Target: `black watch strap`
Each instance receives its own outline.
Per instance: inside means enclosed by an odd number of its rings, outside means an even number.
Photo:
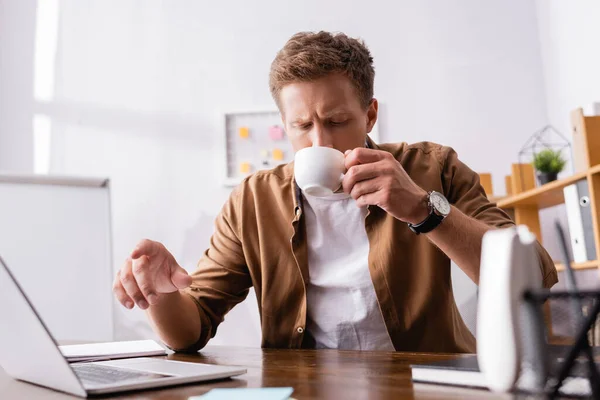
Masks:
[[[428,217],[422,222],[418,224],[414,225],[409,223],[408,225],[411,230],[416,234],[427,233],[431,231],[441,224],[445,217],[439,215],[435,213],[433,209],[432,209]]]

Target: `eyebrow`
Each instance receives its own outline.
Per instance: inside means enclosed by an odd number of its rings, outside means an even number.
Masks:
[[[328,112],[323,115],[324,119],[329,119],[333,117],[342,115],[345,116],[350,114],[350,112],[344,109],[336,109],[338,110],[333,110]],[[302,117],[299,117],[292,122],[292,125],[302,125],[311,122],[306,119]]]
[[[334,116],[345,115],[347,115],[351,113],[345,109],[335,109],[324,114],[325,118],[330,118]]]
[[[299,118],[293,121],[292,120],[292,125],[295,126],[303,125],[309,122],[311,122],[310,121],[303,119]]]

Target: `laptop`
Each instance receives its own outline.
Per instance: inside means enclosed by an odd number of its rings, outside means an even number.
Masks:
[[[127,391],[168,386],[228,378],[246,373],[244,368],[211,365],[151,358],[137,358],[91,362],[71,363],[67,362],[46,326],[0,256],[0,366],[13,378],[82,397],[109,394]]]

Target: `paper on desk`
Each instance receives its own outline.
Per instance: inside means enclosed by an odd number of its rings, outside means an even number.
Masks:
[[[202,396],[192,397],[187,400],[285,400],[289,399],[294,389],[290,387],[285,388],[237,388],[229,389],[225,388],[221,389],[214,389]]]
[[[135,341],[112,342],[76,345],[67,345],[59,346],[62,353],[69,362],[92,361],[97,360],[127,358],[165,355],[166,351],[163,347],[153,340],[141,340]]]

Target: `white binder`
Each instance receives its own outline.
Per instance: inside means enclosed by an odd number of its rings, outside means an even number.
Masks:
[[[577,263],[594,260],[596,259],[596,249],[595,249],[588,182],[584,179],[563,188],[571,242],[573,253],[573,261]]]

